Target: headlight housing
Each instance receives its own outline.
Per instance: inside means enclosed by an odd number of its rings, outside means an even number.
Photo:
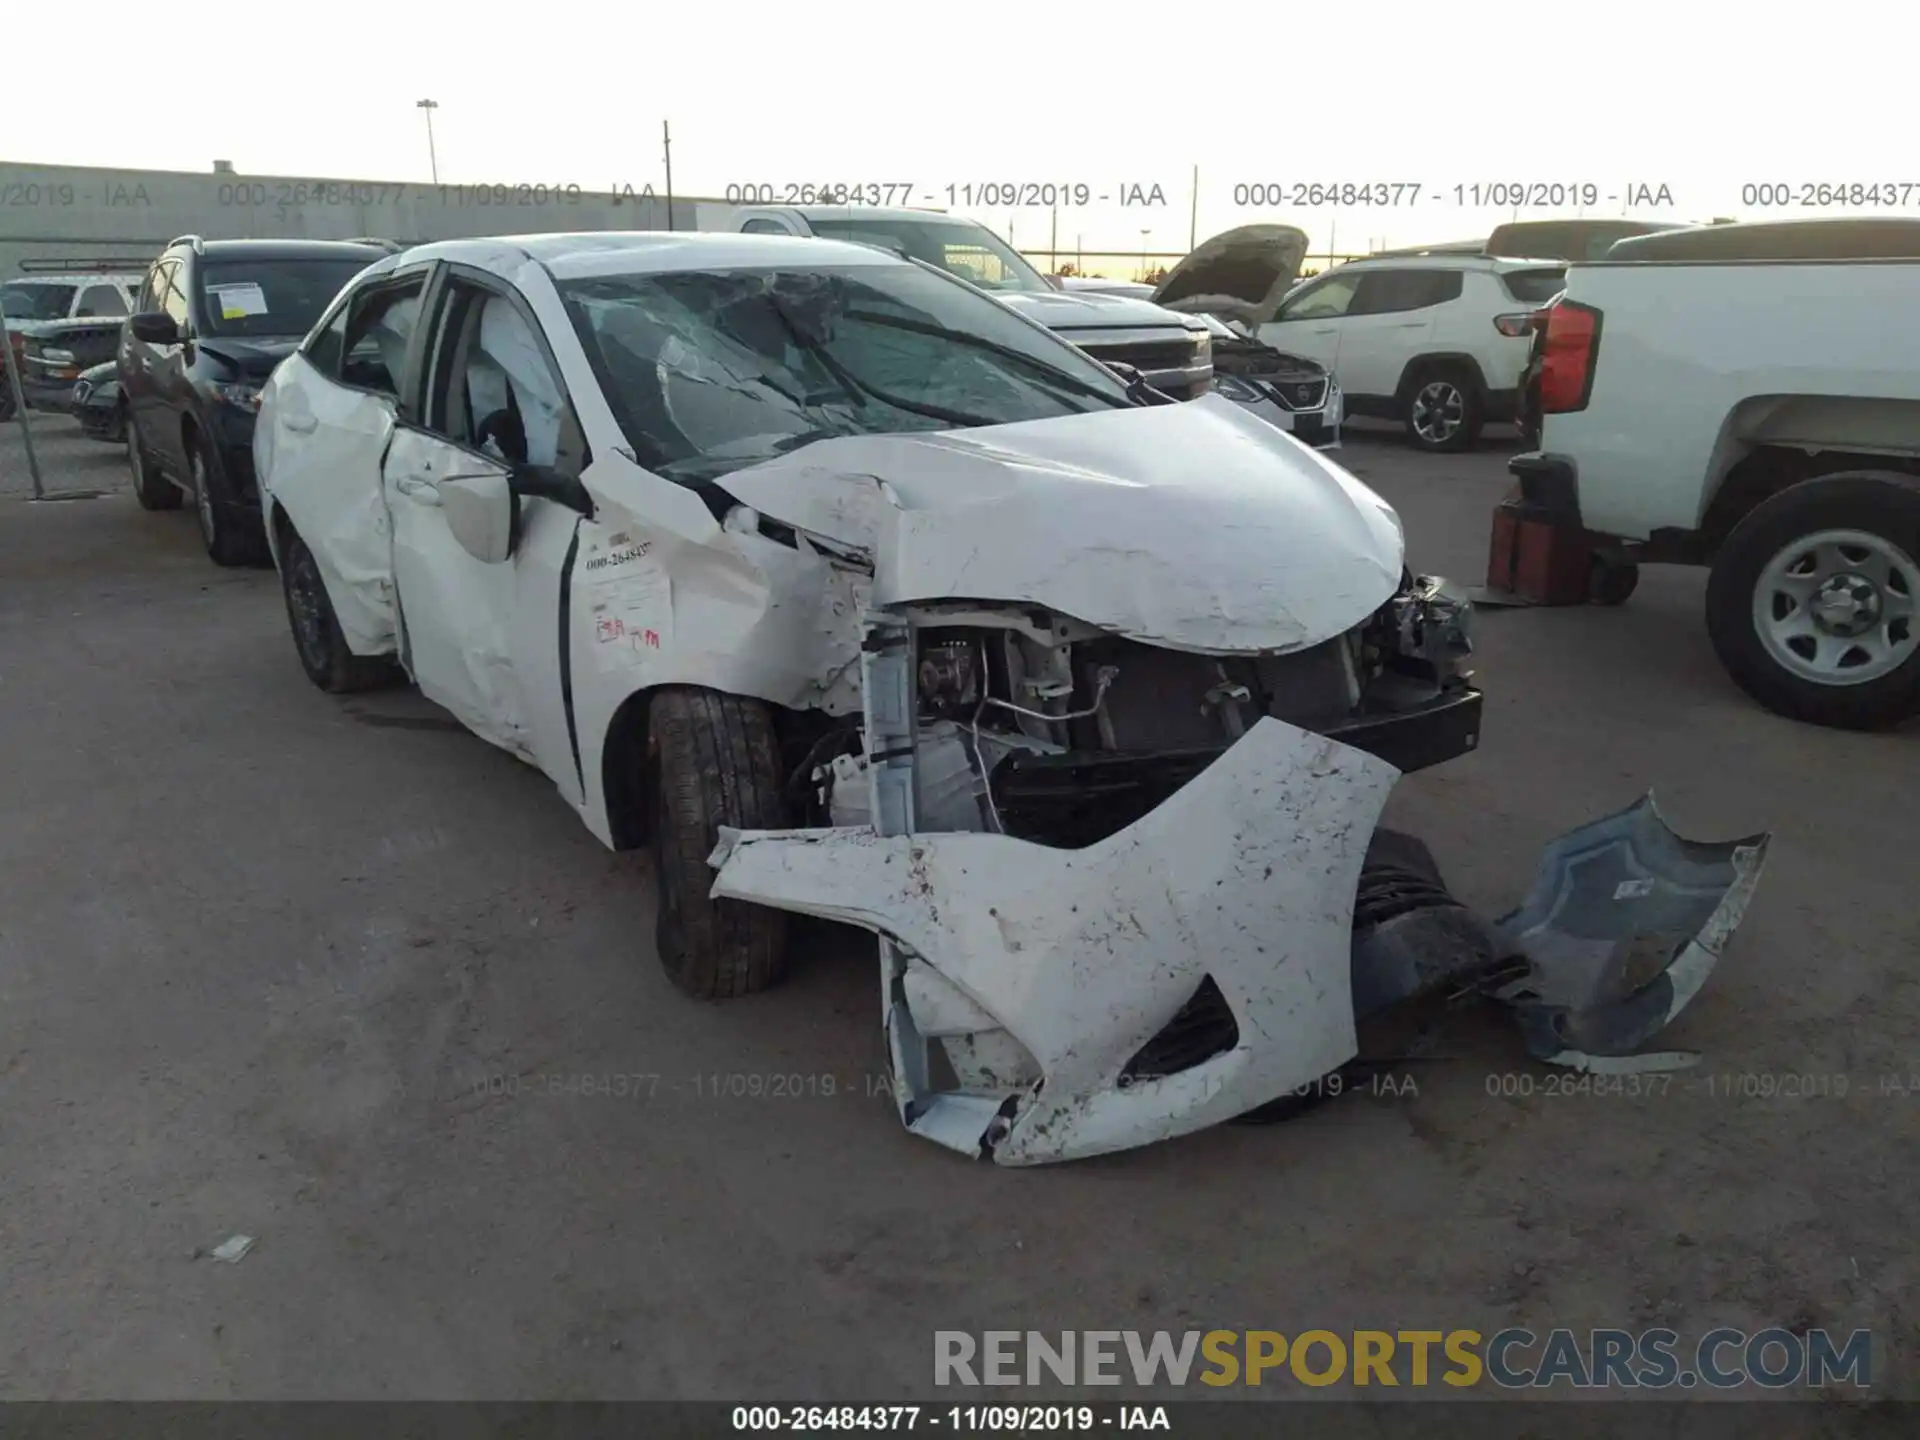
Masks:
[[[43,348],[40,353],[40,358],[49,363],[65,365],[74,363],[76,357],[70,350],[59,348]]]
[[[1207,331],[1199,331],[1194,335],[1195,345],[1192,363],[1196,366],[1203,365],[1212,366],[1212,337]]]
[[[262,390],[259,386],[234,383],[221,383],[211,387],[222,402],[256,414],[260,407]]]

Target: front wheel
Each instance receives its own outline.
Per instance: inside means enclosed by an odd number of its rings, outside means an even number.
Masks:
[[[1482,426],[1484,409],[1479,388],[1471,376],[1455,368],[1443,368],[1420,372],[1409,384],[1405,401],[1403,419],[1408,437],[1415,447],[1432,453],[1451,453],[1466,450],[1476,442]]]
[[[1819,477],[1788,487],[1756,508],[1731,533],[1713,564],[1707,591],[1707,622],[1715,651],[1734,680],[1763,706],[1790,718],[1830,727],[1860,730],[1886,729],[1920,713],[1920,479],[1894,472],[1863,471]]]
[[[648,731],[654,805],[653,833],[658,875],[657,947],[661,963],[675,986],[694,998],[716,999],[750,995],[776,984],[786,970],[789,917],[783,912],[738,901],[710,898],[715,873],[709,862],[721,828],[780,829],[790,824],[771,711],[764,702],[694,687],[669,687],[651,696]]]

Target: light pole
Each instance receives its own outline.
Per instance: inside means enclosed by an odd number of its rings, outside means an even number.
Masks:
[[[438,102],[432,99],[421,99],[416,102],[416,108],[422,109],[425,113],[427,136],[429,142],[430,162],[433,183],[438,184],[437,167],[437,156],[434,140],[432,120],[432,112],[438,108]]]
[[[1141,269],[1140,273],[1141,281],[1145,281],[1148,270],[1147,254],[1148,250],[1148,238],[1151,232],[1149,228],[1142,228],[1140,232],[1142,244],[1141,249]]]

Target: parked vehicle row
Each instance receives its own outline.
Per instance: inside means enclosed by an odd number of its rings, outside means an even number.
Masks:
[[[265,564],[268,558],[251,447],[261,391],[277,364],[292,352],[348,280],[389,251],[366,243],[274,240],[209,240],[185,236],[169,245],[154,262],[140,287],[136,312],[120,331],[117,369],[135,497],[145,509],[167,511],[191,499],[209,555],[221,565]]]
[[[26,404],[32,408],[65,412],[74,382],[82,370],[112,356],[113,337],[132,308],[139,281],[137,267],[98,262],[70,261],[29,263],[22,276],[0,283],[0,304]],[[0,421],[12,419],[15,401],[11,386],[0,383]]]

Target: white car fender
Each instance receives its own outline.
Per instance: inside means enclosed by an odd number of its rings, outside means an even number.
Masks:
[[[779,707],[849,713],[860,710],[860,623],[871,592],[870,576],[804,543],[789,545],[759,534],[720,531],[712,544],[690,543],[677,535],[648,528],[615,506],[603,505],[595,518],[581,523],[569,584],[570,688],[584,784],[582,819],[604,843],[613,844],[604,779],[607,740],[628,701],[663,686],[691,685],[764,700]]]

